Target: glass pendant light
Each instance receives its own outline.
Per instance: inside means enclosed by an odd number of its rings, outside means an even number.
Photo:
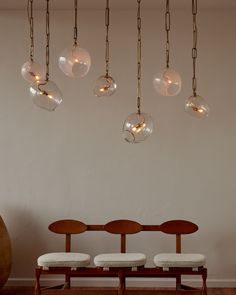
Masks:
[[[164,96],[174,96],[178,94],[181,90],[181,78],[178,72],[173,69],[169,67],[170,47],[169,37],[170,27],[170,17],[169,0],[166,0],[165,24],[166,38],[166,66],[163,70],[156,73],[153,80],[153,85],[155,90],[160,94]]]
[[[106,74],[99,77],[96,82],[94,89],[94,95],[98,97],[111,96],[116,90],[117,86],[114,79],[109,75],[109,23],[110,13],[109,4],[109,0],[106,0],[105,18],[106,34],[106,45],[105,54],[106,70]]]
[[[192,0],[192,5],[193,25],[193,46],[192,51],[193,69],[192,86],[193,94],[186,100],[185,104],[185,108],[186,112],[196,118],[206,118],[209,114],[209,107],[206,102],[205,99],[198,95],[197,94],[197,86],[196,69],[197,49],[197,24],[196,20],[197,16],[197,0]]]
[[[57,106],[61,104],[62,100],[62,95],[59,89],[55,83],[50,80],[49,79],[49,47],[50,37],[49,6],[49,0],[46,0],[47,5],[46,8],[46,63],[46,79],[37,81],[30,85],[30,93],[33,98],[34,102],[37,106],[47,110],[51,111],[55,110]]]
[[[77,31],[78,33],[77,20],[77,11],[78,1],[74,0],[74,13],[75,11],[74,20],[74,44],[71,46],[63,50],[59,57],[58,62],[59,67],[63,73],[69,77],[74,78],[81,78],[85,76],[86,76],[89,71],[91,64],[91,58],[89,52],[85,49],[78,46],[78,36]]]
[[[32,83],[41,80],[45,75],[45,73],[42,67],[39,63],[34,61],[34,27],[33,8],[33,0],[28,0],[27,8],[28,22],[29,20],[30,30],[30,60],[24,63],[21,68],[21,74],[24,79],[28,82]]]
[[[137,113],[133,113],[128,116],[125,121],[123,125],[123,138],[129,143],[139,143],[143,141],[151,135],[153,130],[153,122],[151,116],[145,113],[141,113],[141,17],[140,8],[141,0],[137,0],[138,5],[137,18],[138,41],[137,42]]]

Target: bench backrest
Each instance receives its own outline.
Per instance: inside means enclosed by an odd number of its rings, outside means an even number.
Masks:
[[[189,221],[183,220],[172,220],[162,223],[160,226],[160,231],[167,234],[171,234],[176,235],[176,253],[181,253],[181,235],[186,234],[190,234],[195,232],[198,230],[198,226],[195,224]]]
[[[71,252],[71,234],[78,234],[82,233],[86,231],[106,231],[113,234],[120,234],[120,252],[125,254],[126,250],[126,234],[135,234],[142,231],[160,231],[167,234],[171,234],[176,236],[176,253],[181,253],[181,235],[194,233],[198,230],[198,226],[190,221],[184,220],[172,220],[165,222],[160,225],[142,225],[136,221],[128,220],[114,220],[104,225],[87,225],[80,221],[67,219],[65,220],[59,220],[54,222],[49,225],[49,230],[55,233],[62,234],[66,236],[65,248],[66,252]]]
[[[66,252],[70,252],[71,250],[71,234],[79,234],[85,232],[87,229],[87,225],[84,224],[84,223],[77,220],[73,220],[67,219],[65,220],[59,220],[54,222],[49,225],[49,230],[55,233],[62,234],[63,234],[66,236],[65,245],[65,250]]]
[[[106,231],[113,234],[120,234],[120,251],[121,253],[125,253],[126,251],[126,235],[129,234],[134,234],[139,232],[143,229],[142,225],[137,222],[130,220],[115,220],[105,224],[104,229]]]

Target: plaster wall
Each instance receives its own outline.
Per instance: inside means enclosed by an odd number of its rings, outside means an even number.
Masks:
[[[28,58],[28,27],[25,11],[0,11],[0,61],[0,208],[11,237],[13,249],[13,266],[10,283],[32,284],[37,256],[48,251],[61,251],[65,242],[61,237],[48,232],[47,225],[53,221],[63,218],[77,218],[89,224],[104,223],[116,218],[130,218],[145,224],[158,224],[170,219],[187,219],[199,224],[199,232],[183,238],[183,249],[187,252],[199,252],[206,255],[209,272],[209,284],[216,286],[236,286],[236,266],[235,251],[236,245],[235,214],[236,203],[235,158],[236,142],[235,129],[236,123],[235,76],[236,62],[235,58],[236,44],[235,34],[236,10],[203,10],[199,16],[199,51],[197,69],[199,95],[204,96],[212,109],[209,118],[201,121],[188,116],[184,111],[184,100],[191,95],[191,50],[192,42],[190,9],[173,11],[171,37],[171,66],[180,72],[183,82],[182,92],[176,97],[164,98],[156,94],[152,86],[152,78],[155,72],[164,66],[164,45],[163,16],[160,10],[143,10],[142,105],[143,111],[151,114],[154,121],[154,133],[144,144],[128,145],[121,137],[122,124],[127,115],[136,111],[136,11],[113,11],[111,15],[111,74],[119,85],[116,93],[112,98],[98,99],[93,96],[93,86],[97,77],[104,73],[104,12],[87,10],[79,12],[79,38],[81,46],[88,49],[92,58],[92,67],[87,77],[81,80],[71,80],[63,75],[57,67],[57,58],[61,50],[72,42],[73,12],[53,11],[51,21],[51,79],[57,83],[64,95],[63,104],[52,114],[34,106],[28,94],[28,84],[20,77],[20,67]],[[152,266],[152,257],[158,252],[174,250],[174,238],[160,234],[142,233],[128,239],[128,250],[145,252],[148,257],[148,264]],[[99,253],[117,251],[119,243],[117,238],[104,233],[85,233],[75,240],[74,251],[79,244],[80,251],[88,252],[93,256]],[[35,52],[37,60],[44,62],[44,14],[40,10],[35,17]]]

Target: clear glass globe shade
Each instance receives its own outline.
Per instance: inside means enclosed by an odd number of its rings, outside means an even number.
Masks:
[[[60,105],[62,101],[62,94],[61,92],[55,83],[49,80],[50,81],[41,81],[33,83],[30,87],[30,93],[33,98],[34,103],[39,107],[49,111],[54,111],[58,105]]]
[[[60,55],[58,61],[59,67],[65,75],[66,75],[72,78],[78,78],[86,76],[86,75],[89,71],[91,64],[91,58],[89,52],[86,50],[77,46],[73,46],[63,50],[63,51]]]
[[[45,77],[45,72],[41,65],[38,63],[34,61],[28,61],[24,63],[21,68],[21,74],[23,78],[27,81],[31,83],[33,83],[37,81],[43,80]]]
[[[116,90],[117,86],[113,78],[110,76],[102,75],[104,76],[100,76],[97,80],[94,89],[94,95],[98,97],[100,97],[111,96]]]
[[[196,118],[206,118],[209,114],[209,107],[206,102],[205,99],[200,96],[196,95],[197,96],[191,96],[186,100],[185,107],[186,112],[192,116]]]
[[[165,68],[162,72],[158,72],[154,77],[153,81],[153,85],[156,91],[160,94],[164,96],[174,96],[178,94],[181,90],[181,78],[178,72],[170,68]]]
[[[143,141],[151,135],[153,131],[153,121],[150,115],[145,113],[139,113],[141,114],[135,113],[131,113],[127,118],[124,123],[123,128],[123,137],[127,142],[132,143],[139,143]]]

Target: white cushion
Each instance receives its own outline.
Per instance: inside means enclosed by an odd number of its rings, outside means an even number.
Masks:
[[[37,262],[39,266],[46,267],[69,267],[73,268],[82,267],[88,266],[90,263],[90,256],[87,254],[80,253],[64,252],[58,252],[54,253],[48,253],[43,255],[38,258]]]
[[[156,255],[154,258],[154,262],[157,267],[167,267],[165,268],[172,267],[188,267],[195,268],[200,267],[205,265],[206,261],[206,259],[204,255],[198,254],[192,254],[174,253],[163,253]]]
[[[94,263],[96,266],[103,267],[132,267],[143,266],[146,262],[146,257],[144,254],[140,253],[111,253],[109,254],[103,254],[97,255],[94,259]]]

